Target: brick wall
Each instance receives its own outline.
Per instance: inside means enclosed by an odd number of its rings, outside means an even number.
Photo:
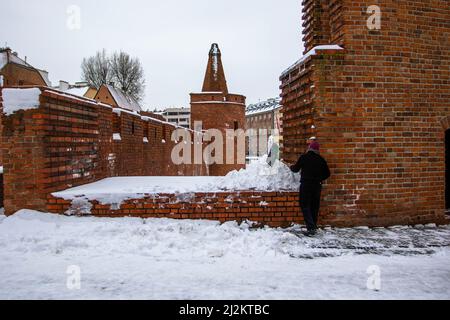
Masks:
[[[131,217],[154,218],[190,219],[198,219],[217,220],[222,222],[231,221],[240,221],[250,220],[274,227],[288,226],[294,223],[303,224],[303,219],[298,208],[298,192],[255,192],[247,191],[236,193],[200,193],[180,195],[168,194],[150,195],[143,199],[125,201],[119,208],[111,208],[111,205],[103,205],[93,200],[91,212],[94,216],[105,217]],[[71,202],[49,196],[48,200],[47,211],[57,213],[66,212],[71,214]],[[325,215],[320,223],[326,223]]]
[[[167,194],[149,195],[145,198],[124,201],[119,207],[117,205],[101,204],[96,201],[88,201],[91,205],[90,214],[97,217],[111,217],[115,218],[124,217],[155,218],[184,219],[195,219],[216,220],[221,222],[234,221],[240,222],[248,220],[273,227],[288,227],[294,224],[304,224],[304,220],[299,207],[299,196],[297,192],[268,192],[244,191],[242,192],[200,193],[180,194]],[[368,220],[361,216],[351,219],[327,210],[320,215],[319,226],[350,227],[363,225],[371,227],[390,226],[394,224],[409,224],[413,222],[406,216],[400,215],[394,218],[382,217],[377,220]],[[58,214],[64,213],[68,215],[79,214],[80,203],[76,203],[73,207],[71,201],[53,197],[49,195],[47,201],[46,211]],[[437,222],[431,218],[419,221],[422,223]]]
[[[329,5],[324,7],[323,2],[310,0],[317,6],[315,19],[311,20],[312,27],[305,30],[305,38],[322,39],[316,42],[307,43],[307,50],[318,44],[340,44],[345,50],[341,51],[325,50],[292,68],[281,77],[284,110],[283,127],[284,142],[283,157],[293,162],[305,148],[305,141],[308,136],[317,135],[321,141],[324,155],[329,162],[333,174],[324,193],[326,212],[334,212],[336,221],[344,220],[359,221],[363,224],[404,223],[416,223],[426,221],[443,221],[445,205],[445,147],[443,121],[450,113],[450,29],[448,1],[377,1],[382,11],[382,30],[371,31],[366,27],[368,5],[375,4],[355,0],[326,1]],[[330,24],[329,28],[319,28],[325,21]]]
[[[208,171],[201,165],[174,165],[171,160],[171,152],[174,144],[171,140],[172,133],[176,128],[157,119],[142,117],[138,114],[118,109],[86,99],[61,93],[47,88],[41,87],[40,108],[17,112],[10,116],[2,116],[2,140],[1,149],[4,156],[5,179],[5,204],[6,214],[11,214],[23,208],[45,210],[47,195],[54,192],[96,181],[112,176],[167,175],[204,175]],[[122,140],[113,140],[113,133],[119,133]]]

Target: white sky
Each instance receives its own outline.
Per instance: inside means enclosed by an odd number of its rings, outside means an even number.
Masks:
[[[147,85],[145,103],[145,109],[164,108],[174,106],[189,106],[189,93],[201,91],[210,45],[214,42],[219,43],[230,92],[246,95],[248,104],[279,95],[279,76],[283,70],[300,58],[303,50],[301,38],[301,0],[295,0],[131,0],[125,1],[107,0],[42,0],[38,1],[20,0],[0,0],[0,47],[6,43],[22,57],[27,56],[30,63],[36,67],[48,70],[53,84],[57,84],[60,79],[72,82],[80,81],[80,66],[82,59],[104,48],[109,52],[123,50],[140,59],[145,71]],[[81,10],[81,30],[70,30],[67,26],[69,5],[77,5]]]

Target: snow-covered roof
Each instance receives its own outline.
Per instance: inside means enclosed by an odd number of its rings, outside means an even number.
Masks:
[[[33,68],[32,66],[14,54],[8,51],[9,50],[5,50],[0,52],[0,69],[2,69],[5,65],[9,63],[13,63]]]
[[[248,106],[246,110],[246,114],[247,116],[264,113],[273,111],[281,107],[281,98],[272,98],[274,99],[269,99],[265,101],[260,102],[256,104],[252,104]]]
[[[78,96],[84,97],[88,90],[89,90],[89,86],[84,86],[86,87],[74,87],[64,91],[65,92],[69,94],[75,95]]]
[[[106,85],[113,98],[117,104],[120,108],[128,109],[134,111],[142,111],[142,109],[138,102],[130,96],[126,94],[121,90],[111,85]]]
[[[50,87],[51,85],[51,81],[49,80],[48,73],[47,71],[35,68],[31,65],[13,53],[8,49],[0,51],[0,71],[4,67],[9,63],[13,63],[19,65],[34,69],[38,72],[46,84],[46,85]]]
[[[52,85],[47,71],[43,70],[36,69],[44,80],[47,86],[50,87],[52,86],[50,85]]]

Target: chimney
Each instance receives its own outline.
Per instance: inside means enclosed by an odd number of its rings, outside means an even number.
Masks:
[[[59,83],[59,90],[61,91],[65,91],[69,90],[70,86],[68,82],[66,81],[60,80]]]
[[[81,82],[77,82],[75,83],[75,87],[85,87],[89,86],[88,82],[82,81]]]

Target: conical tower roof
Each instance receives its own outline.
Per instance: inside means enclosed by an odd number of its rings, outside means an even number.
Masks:
[[[211,47],[209,54],[209,58],[203,86],[202,92],[221,92],[228,95],[228,89],[223,66],[221,58],[221,52],[219,48],[218,44],[214,43]]]

